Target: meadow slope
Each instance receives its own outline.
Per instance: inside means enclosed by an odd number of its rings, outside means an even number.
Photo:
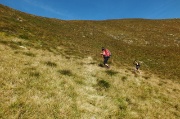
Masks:
[[[99,60],[99,52],[102,46],[110,49],[113,57],[114,65],[121,66],[131,66],[133,61],[136,59],[141,61],[143,69],[157,75],[163,79],[180,80],[180,33],[180,19],[153,20],[143,19],[126,19],[114,20],[92,21],[86,21],[76,20],[68,21],[64,20],[52,19],[41,17],[35,16],[11,9],[0,4],[0,33],[3,33],[7,36],[12,36],[23,39],[28,42],[22,45],[29,46],[39,49],[48,50],[51,52],[56,51],[60,52],[61,49],[58,49],[58,47],[66,47],[66,54],[71,55],[82,56],[91,55],[94,59]],[[0,41],[0,42],[4,44],[8,44],[13,47],[18,44],[21,45],[22,42],[17,42],[17,43],[6,41]]]
[[[47,118],[51,119],[55,118],[60,119],[103,119],[108,118],[117,119],[137,119],[141,118],[166,119],[176,119],[180,118],[180,91],[179,82],[173,80],[161,79],[155,75],[141,70],[141,74],[132,73],[134,67],[117,67],[111,63],[111,69],[107,69],[98,65],[102,62],[93,59],[90,54],[84,57],[66,55],[66,49],[62,47],[57,48],[62,52],[57,51],[51,52],[47,50],[36,49],[31,47],[24,46],[28,41],[15,37],[7,37],[6,35],[0,34],[0,41],[7,41],[16,43],[18,44],[13,46],[0,43],[0,57],[1,61],[0,66],[0,118],[5,119],[26,119],[24,118],[33,119],[42,119]],[[20,44],[17,42],[23,42]]]
[[[40,17],[28,14],[0,5],[0,97],[0,118],[5,119],[75,119],[131,119],[180,119],[180,56],[180,19],[162,20],[127,19],[115,20],[93,21],[69,21]],[[111,50],[112,56],[109,61],[111,68],[107,69],[101,66],[102,60],[100,53],[102,46],[106,47]],[[141,73],[133,73],[134,67],[132,63],[136,59],[141,62]]]

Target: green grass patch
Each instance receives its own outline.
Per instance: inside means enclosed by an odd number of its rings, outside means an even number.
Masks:
[[[127,103],[125,98],[121,98],[117,99],[117,100],[119,111],[119,118],[121,119],[125,118],[128,114],[127,107],[128,109],[128,103]]]
[[[100,67],[104,67],[105,66],[101,63],[97,65]]]
[[[40,73],[36,71],[32,72],[31,72],[28,74],[32,77],[36,77],[36,78],[40,77]]]
[[[63,69],[65,70],[58,70],[59,73],[63,75],[69,76],[73,76],[73,74],[71,70]]]
[[[119,73],[117,71],[109,70],[108,70],[104,72],[107,72],[105,73],[111,76],[113,76]]]
[[[97,86],[103,89],[108,89],[110,86],[109,82],[108,82],[104,80],[99,80],[97,84]]]
[[[19,38],[27,40],[29,39],[27,35],[19,35]]]
[[[24,55],[31,57],[35,57],[37,56],[33,53],[29,52],[23,52]]]
[[[143,78],[147,80],[148,79],[150,79],[150,76],[143,76]]]
[[[46,65],[52,67],[57,67],[57,64],[53,62],[49,61],[45,62]]]
[[[127,104],[126,99],[122,98],[119,98],[118,101],[118,106],[120,110],[122,110],[126,111],[127,109]]]
[[[5,44],[3,45],[8,45],[9,42],[7,41],[0,41],[0,43]]]
[[[121,80],[124,82],[128,79],[127,76],[123,76],[122,78],[121,76]]]

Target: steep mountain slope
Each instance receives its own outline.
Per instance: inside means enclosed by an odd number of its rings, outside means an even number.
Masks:
[[[57,50],[58,46],[68,47],[66,53],[72,55],[72,54],[84,56],[84,55],[88,54],[95,58],[99,57],[99,52],[102,46],[107,47],[112,51],[114,64],[119,66],[124,65],[131,66],[134,59],[140,60],[142,63],[142,68],[150,71],[154,73],[158,74],[163,77],[174,79],[179,79],[180,75],[180,57],[179,53],[180,49],[179,45],[180,43],[180,19],[164,20],[153,20],[133,19],[117,20],[95,21],[65,21],[61,20],[44,18],[26,14],[15,10],[10,9],[1,5],[0,10],[0,16],[1,20],[0,25],[0,31],[6,35],[15,36],[31,42],[23,45],[29,45],[33,47],[44,49],[52,50]],[[6,41],[1,41],[1,43],[6,43]],[[7,44],[13,45],[13,42]]]
[[[116,118],[130,119],[149,118],[154,118],[173,119],[180,118],[180,89],[179,85],[180,73],[180,46],[180,19],[164,20],[125,19],[123,20],[87,21],[66,21],[54,19],[44,18],[20,12],[1,5],[0,6],[0,57],[1,61],[0,66],[0,118],[26,118],[30,119],[39,118],[72,118],[93,119]],[[110,61],[111,68],[108,70],[98,65],[103,61],[99,55],[102,46],[106,47],[111,50],[112,54]],[[141,73],[134,73],[132,63],[135,59],[140,60],[141,64]]]
[[[97,119],[114,118],[130,119],[149,118],[164,118],[162,119],[176,118],[180,118],[180,110],[179,106],[180,102],[180,91],[179,82],[168,80],[163,80],[150,73],[148,74],[142,71],[141,74],[137,73],[133,73],[133,67],[122,67],[120,68],[112,65],[111,69],[109,69],[97,66],[98,62],[89,55],[85,56],[86,57],[70,56],[66,55],[66,49],[59,47],[61,50],[60,54],[44,50],[32,48],[31,46],[22,46],[14,47],[4,44],[0,44],[0,56],[1,60],[0,67],[0,85],[1,83],[0,92],[0,118],[25,118],[32,119],[37,118],[41,119],[48,118],[56,118],[60,119],[65,118]],[[1,34],[0,39],[1,39],[11,42],[22,42],[24,45],[27,41],[14,37],[8,37]]]
[[[118,20],[96,21],[65,21],[61,20],[44,18],[26,14],[21,12],[10,9],[1,5],[0,9],[1,12],[0,17],[1,17],[0,28],[1,32],[31,41],[26,45],[31,45],[32,47],[36,47],[49,50],[56,49],[60,46],[68,47],[67,53],[71,54],[75,54],[84,55],[89,54],[93,57],[99,56],[99,52],[102,46],[107,47],[111,50],[113,55],[113,59],[116,65],[131,65],[134,59],[140,60],[143,64],[143,69],[152,71],[152,72],[169,78],[176,79],[180,78],[180,63],[179,59],[180,57],[179,53],[180,49],[179,45],[180,43],[180,19],[164,20],[152,20],[134,19]],[[1,41],[2,44],[7,41]]]

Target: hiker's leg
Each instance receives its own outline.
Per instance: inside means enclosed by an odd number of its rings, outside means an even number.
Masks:
[[[103,63],[104,65],[107,64],[107,59],[108,58],[104,57],[104,62]]]
[[[139,70],[140,66],[138,66],[140,65],[136,66],[136,72],[140,74],[141,74]]]
[[[105,66],[109,67],[109,65],[107,64],[109,57],[105,57],[104,64]]]

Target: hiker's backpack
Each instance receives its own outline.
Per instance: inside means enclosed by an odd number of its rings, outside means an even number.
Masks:
[[[106,57],[110,57],[111,56],[111,52],[107,49],[105,49],[105,55]]]

